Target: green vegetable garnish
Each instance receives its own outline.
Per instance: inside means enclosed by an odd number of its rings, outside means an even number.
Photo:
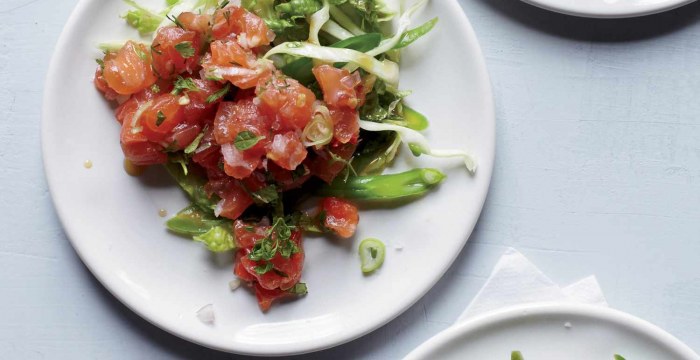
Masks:
[[[176,96],[186,90],[189,91],[196,91],[194,92],[200,91],[196,84],[192,78],[183,78],[182,76],[178,76],[174,83],[174,87],[171,93]]]
[[[185,173],[178,164],[168,163],[165,166],[169,173],[188,196],[192,202],[194,204],[207,213],[212,215],[218,201],[218,199],[214,194],[211,199],[204,190],[204,186],[207,181],[192,172]]]
[[[366,176],[349,177],[346,182],[338,179],[331,184],[320,189],[318,193],[322,196],[332,196],[350,199],[354,199],[370,201],[385,201],[410,200],[424,195],[443,181],[446,176],[438,170],[427,168],[417,168],[402,173],[386,175]]]
[[[511,360],[524,360],[524,359],[520,351],[512,351],[511,356]]]
[[[212,228],[204,234],[193,237],[193,240],[204,243],[209,250],[213,252],[222,252],[234,249],[235,245],[234,239],[229,226],[220,225]]]
[[[369,238],[362,241],[359,246],[359,253],[361,261],[361,269],[363,273],[368,274],[373,272],[383,265],[385,254],[385,246],[379,239]]]
[[[265,138],[265,136],[256,136],[253,132],[245,130],[247,131],[242,131],[238,133],[233,143],[235,147],[239,150],[243,151],[251,148],[257,144],[261,140]]]
[[[208,232],[213,228],[224,224],[231,221],[224,219],[215,217],[211,214],[204,211],[196,205],[190,205],[179,212],[165,223],[168,229],[180,235],[193,236],[202,235]]]
[[[312,72],[313,64],[313,60],[307,57],[303,57],[289,63],[281,68],[282,72],[291,77],[299,81],[303,84],[308,84],[314,81],[314,76]],[[330,47],[351,49],[363,52],[367,51],[378,46],[382,38],[381,34],[377,33],[370,33],[349,38],[330,45]],[[342,67],[346,63],[338,63],[337,66]]]
[[[158,111],[156,117],[156,126],[160,126],[164,121],[166,118],[166,117],[162,111]]]
[[[436,17],[420,26],[411,30],[404,32],[399,42],[392,49],[398,49],[403,48],[409,45],[417,40],[432,30],[437,23],[439,19]]]
[[[155,31],[164,19],[162,15],[156,13],[138,4],[133,0],[125,0],[123,1],[134,8],[134,9],[127,12],[123,17],[127,23],[136,29],[141,36],[147,35]]]
[[[195,152],[199,146],[200,143],[205,134],[206,128],[205,126],[205,130],[201,132],[198,135],[184,150],[184,153],[189,155]]]
[[[230,89],[230,84],[226,84],[226,86],[211,95],[207,97],[206,102],[210,104],[225,96],[228,92]]]
[[[614,360],[627,360],[624,357],[618,354],[615,354],[614,356]]]
[[[279,253],[282,257],[287,258],[291,257],[291,255],[299,252],[300,250],[296,244],[292,239],[292,228],[288,226],[283,218],[277,218],[272,227],[267,232],[266,237],[256,243],[248,256],[249,259],[256,261],[269,261]]]
[[[290,293],[297,295],[306,295],[308,292],[307,284],[300,282],[296,284],[295,285],[295,286],[288,290],[286,290]]]
[[[277,188],[275,185],[269,185],[257,191],[251,193],[254,199],[265,204],[269,204],[275,202],[279,199],[279,196]]]
[[[192,45],[192,41],[185,41],[175,45],[174,47],[183,58],[189,58],[195,55],[195,50]]]
[[[428,128],[429,124],[428,120],[424,115],[409,107],[403,104],[403,109],[404,119],[406,123],[406,127],[418,131],[422,131]]]

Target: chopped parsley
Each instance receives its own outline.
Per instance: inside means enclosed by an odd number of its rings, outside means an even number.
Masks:
[[[174,83],[174,88],[172,92],[173,95],[177,95],[186,90],[189,91],[200,91],[196,84],[192,78],[183,78],[182,76],[178,76],[178,77]]]

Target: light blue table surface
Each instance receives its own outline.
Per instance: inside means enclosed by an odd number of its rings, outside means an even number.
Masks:
[[[418,303],[389,324],[360,339],[307,358],[339,358],[398,359],[454,321],[482,285],[499,256],[510,245],[520,250],[556,281],[564,284],[595,273],[612,307],[638,315],[668,330],[696,350],[700,350],[700,4],[696,3],[665,14],[636,19],[606,21],[581,19],[551,13],[511,0],[461,0],[481,43],[493,84],[497,108],[497,157],[491,190],[478,225],[464,251],[442,280]],[[43,174],[40,151],[40,112],[44,77],[55,42],[76,0],[1,0],[0,5],[0,215],[3,230],[0,245],[0,359],[106,359],[227,358],[232,356],[203,348],[174,337],[141,319],[112,297],[83,266],[66,239],[54,211]]]

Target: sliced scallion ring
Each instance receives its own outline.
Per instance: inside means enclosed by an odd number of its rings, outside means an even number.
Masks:
[[[362,241],[359,246],[359,253],[361,261],[361,269],[363,273],[368,274],[373,272],[382,266],[385,256],[385,246],[379,239],[369,238]]]

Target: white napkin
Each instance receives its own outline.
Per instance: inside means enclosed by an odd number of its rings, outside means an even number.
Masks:
[[[608,307],[607,303],[600,287],[595,277],[591,275],[565,287],[561,287],[555,283],[544,274],[522,254],[513,248],[509,248],[500,259],[483,287],[458,319],[457,323],[479,314],[505,307],[540,302],[563,302],[589,304]]]

